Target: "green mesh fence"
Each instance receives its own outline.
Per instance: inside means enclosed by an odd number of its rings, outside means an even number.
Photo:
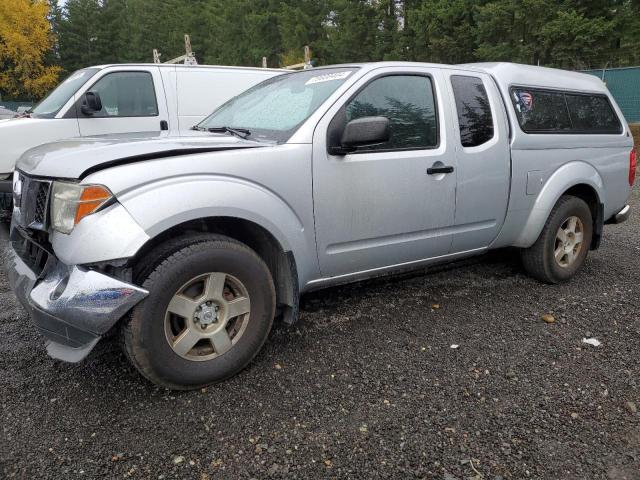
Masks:
[[[618,68],[600,70],[590,70],[582,72],[594,75],[603,80],[612,94],[623,113],[626,119],[630,123],[640,123],[640,66],[636,67]]]

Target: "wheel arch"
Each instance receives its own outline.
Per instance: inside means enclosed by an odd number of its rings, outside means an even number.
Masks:
[[[598,171],[590,164],[580,161],[576,161],[565,164],[554,172],[547,180],[538,195],[531,210],[524,227],[513,246],[527,248],[534,244],[539,236],[554,206],[563,195],[570,195],[578,197],[585,201],[591,210],[593,221],[593,238],[590,248],[595,250],[599,246],[602,233],[604,202],[604,183]]]
[[[273,278],[276,290],[276,302],[285,322],[291,324],[297,320],[298,314],[299,287],[296,260],[292,251],[287,249],[275,235],[263,226],[257,223],[243,218],[226,216],[197,218],[176,224],[160,232],[148,240],[128,262],[132,266],[141,263],[150,255],[159,250],[162,246],[171,242],[179,244],[181,239],[203,237],[209,234],[216,234],[223,235],[243,243],[256,252],[261,259],[265,262]]]
[[[604,210],[601,198],[596,190],[592,186],[585,183],[581,183],[573,186],[566,190],[561,196],[568,195],[577,197],[583,200],[588,206],[591,212],[593,225],[593,235],[590,247],[593,251],[599,247],[602,235],[604,220]]]

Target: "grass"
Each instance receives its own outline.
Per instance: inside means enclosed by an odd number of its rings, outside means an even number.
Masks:
[[[640,123],[635,123],[637,124],[631,124],[630,127],[635,143],[635,148],[637,153],[640,154]]]

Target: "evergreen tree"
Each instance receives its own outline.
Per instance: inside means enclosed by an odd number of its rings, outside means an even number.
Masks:
[[[476,0],[426,0],[415,3],[407,12],[410,22],[405,26],[407,42],[406,46],[408,59],[412,60],[445,63],[460,63],[473,61],[476,41],[473,35],[475,27]]]
[[[64,9],[63,21],[59,24],[59,42],[60,64],[65,71],[70,72],[88,66],[102,63],[102,53],[98,47],[100,29],[100,4],[98,0],[68,0]]]
[[[330,0],[329,9],[325,25],[326,37],[321,43],[320,56],[322,64],[372,61],[382,60],[376,56],[377,50],[377,40],[379,21],[379,13],[372,2],[365,0]]]
[[[58,38],[47,57],[47,64],[58,64],[68,71],[100,63],[152,61],[152,49],[159,49],[163,62],[184,53],[183,34],[190,34],[195,55],[201,63],[258,66],[266,56],[270,67],[302,62],[304,45],[309,45],[318,64],[324,64],[403,59],[447,63],[461,63],[480,60],[509,61],[567,68],[614,67],[640,63],[640,0],[233,0],[68,0],[61,11],[56,0],[50,0],[49,21]]]
[[[326,0],[288,0],[282,2],[278,17],[278,24],[283,52],[279,65],[290,65],[303,62],[304,58],[303,46],[309,45],[313,55],[317,53],[317,50],[322,48],[322,43],[325,36],[325,24],[328,13],[328,6]]]

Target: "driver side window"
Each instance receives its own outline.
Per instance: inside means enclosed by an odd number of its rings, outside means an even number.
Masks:
[[[347,122],[363,117],[380,116],[388,118],[390,123],[390,140],[382,144],[366,147],[357,151],[424,149],[433,148],[438,145],[438,132],[434,94],[431,79],[425,76],[413,75],[392,75],[373,80],[345,106]]]
[[[151,74],[147,72],[114,72],[106,75],[99,80],[91,87],[90,91],[99,94],[103,108],[91,117],[105,118],[122,117],[146,117],[158,115],[158,109],[153,81]]]

